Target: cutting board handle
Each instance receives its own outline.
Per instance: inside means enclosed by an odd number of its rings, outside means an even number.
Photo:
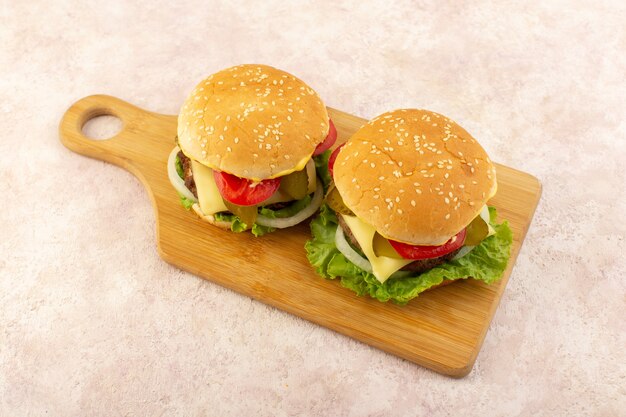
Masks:
[[[132,170],[145,159],[146,155],[150,148],[146,146],[146,141],[151,142],[151,133],[156,129],[156,125],[166,116],[160,115],[141,109],[122,100],[108,95],[92,95],[81,99],[76,102],[65,112],[60,123],[59,130],[61,141],[67,148],[83,155],[113,163],[119,166]],[[108,139],[103,140],[93,139],[85,136],[82,129],[89,120],[102,115],[109,115],[119,118],[122,122],[122,127],[119,133]],[[175,132],[172,136],[172,148],[174,144]]]

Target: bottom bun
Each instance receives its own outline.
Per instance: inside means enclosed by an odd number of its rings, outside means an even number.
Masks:
[[[226,230],[230,230],[232,222],[220,221],[216,220],[215,216],[209,215],[204,214],[199,205],[196,203],[191,207],[201,220],[205,221],[211,224]]]

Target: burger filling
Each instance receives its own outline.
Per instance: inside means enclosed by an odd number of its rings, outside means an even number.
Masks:
[[[477,243],[472,236],[471,225],[466,228],[465,233],[464,246],[450,253],[434,258],[422,259],[418,262],[413,259],[403,259],[396,254],[388,253],[385,248],[378,247],[380,236],[373,227],[352,214],[342,214],[334,211],[327,205],[323,205],[318,216],[311,223],[312,239],[305,244],[308,259],[318,274],[327,279],[339,279],[342,286],[351,289],[359,295],[368,295],[384,302],[391,300],[396,303],[403,304],[416,297],[422,292],[460,279],[471,278],[490,284],[500,279],[507,265],[512,243],[512,233],[507,222],[497,223],[495,208],[489,208],[483,211],[488,213],[488,236]],[[419,271],[410,270],[414,265]]]
[[[314,161],[310,161],[304,169],[272,181],[281,185],[270,191],[270,196],[257,204],[247,205],[234,204],[223,196],[220,187],[216,182],[219,178],[213,170],[189,158],[180,151],[176,151],[175,160],[176,174],[182,180],[189,195],[181,193],[181,203],[188,209],[197,204],[195,210],[200,210],[202,214],[214,216],[217,221],[230,222],[232,231],[239,232],[250,229],[254,235],[259,236],[279,228],[290,227],[311,216],[320,207],[323,197],[323,192],[316,178]],[[247,180],[228,175],[236,181],[245,181],[251,193],[260,190],[264,182],[248,184]],[[237,198],[248,198],[240,193]],[[244,193],[248,190],[243,187]]]
[[[489,213],[486,205],[480,214],[468,227],[452,238],[445,245],[429,247],[414,246],[388,240],[378,234],[374,227],[363,221],[353,214],[344,214],[336,212],[338,227],[335,238],[337,249],[350,261],[373,275],[379,282],[383,283],[391,277],[401,275],[405,273],[419,274],[441,265],[448,261],[464,256],[483,240],[496,232],[489,224]],[[480,223],[485,227],[472,226]],[[403,250],[396,249],[404,246]]]
[[[401,267],[400,270],[405,271],[409,271],[419,273],[426,271],[444,263],[444,262],[453,258],[462,249],[460,248],[442,256],[431,258],[415,260]],[[352,247],[359,251],[362,255],[363,251],[358,241],[347,224],[342,215],[338,215],[337,217],[339,225],[343,231],[344,235]]]

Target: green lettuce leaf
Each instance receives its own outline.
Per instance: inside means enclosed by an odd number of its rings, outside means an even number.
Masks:
[[[500,279],[508,263],[512,241],[512,233],[507,222],[496,224],[496,209],[490,206],[490,222],[495,230],[495,234],[487,238],[466,255],[456,260],[452,260],[423,273],[400,278],[390,278],[382,284],[372,274],[362,270],[345,258],[337,249],[334,243],[335,232],[338,225],[336,215],[328,206],[324,205],[319,214],[311,223],[312,238],[306,244],[307,257],[319,275],[327,279],[333,279],[340,277],[341,285],[354,291],[360,296],[368,295],[382,302],[392,301],[398,304],[404,304],[432,286],[440,284],[444,279],[451,280],[473,278],[490,284]]]
[[[184,171],[182,162],[180,158],[177,153],[175,160],[175,166],[177,173],[181,179],[184,179]]]
[[[179,195],[180,201],[182,206],[187,210],[190,210],[193,205],[195,202],[192,200],[191,200],[180,194]]]
[[[249,227],[243,222],[242,222],[240,218],[235,215],[231,213],[224,212],[220,212],[213,215],[217,221],[227,222],[231,222],[231,231],[236,233],[240,233],[246,231]]]
[[[291,217],[309,205],[311,201],[311,196],[306,196],[306,197],[291,204],[281,209],[273,210],[265,207],[259,208],[259,213],[270,218],[280,218]],[[235,215],[231,213],[225,213],[223,212],[215,214],[216,219],[219,221],[231,222],[231,230],[234,232],[239,233],[248,229],[248,226],[244,223]],[[264,226],[254,223],[250,229],[253,234],[258,237],[274,231],[276,230],[276,228]]]
[[[326,192],[332,180],[330,173],[328,169],[328,161],[332,152],[331,150],[327,150],[321,154],[314,157],[313,158],[314,163],[316,168],[317,176],[321,179],[324,190]]]

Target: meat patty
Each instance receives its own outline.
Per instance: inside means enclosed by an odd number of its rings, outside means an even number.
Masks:
[[[400,270],[410,271],[418,273],[422,273],[439,265],[450,259],[456,255],[460,249],[460,248],[450,253],[440,257],[420,260],[416,260],[405,266]],[[347,239],[354,247],[358,248],[362,251],[360,246],[353,234],[341,215],[337,215],[338,221]]]
[[[190,158],[189,158],[180,151],[177,155],[180,160],[182,164],[184,177],[184,181],[185,185],[193,194],[197,198],[198,198],[196,185],[194,180],[193,175]]]

